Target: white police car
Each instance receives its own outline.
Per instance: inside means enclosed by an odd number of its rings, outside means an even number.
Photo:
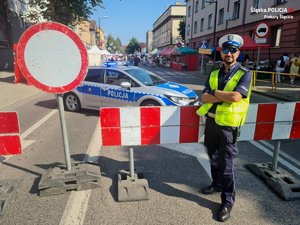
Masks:
[[[186,87],[176,83],[170,82],[158,76],[151,72],[141,68],[133,66],[111,66],[90,67],[84,82],[72,91],[64,94],[63,96],[65,109],[69,111],[77,111],[81,108],[96,109],[97,111],[100,107],[113,106],[175,106],[198,105],[198,96],[194,91]]]

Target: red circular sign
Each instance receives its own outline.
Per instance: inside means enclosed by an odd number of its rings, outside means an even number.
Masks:
[[[17,52],[17,62],[23,74],[29,83],[44,91],[52,93],[64,93],[77,87],[85,78],[88,68],[88,57],[86,48],[80,38],[67,26],[53,22],[44,22],[32,26],[24,32],[19,41]]]
[[[267,37],[267,36],[269,33],[270,29],[268,24],[264,22],[260,22],[262,23],[258,23],[255,28],[255,33],[258,38],[263,38]]]

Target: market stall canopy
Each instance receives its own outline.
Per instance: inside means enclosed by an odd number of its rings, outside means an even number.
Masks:
[[[96,46],[94,46],[86,52],[88,52],[88,54],[101,54],[101,50]]]
[[[104,50],[100,50],[101,54],[104,55],[113,55],[105,49]]]
[[[160,52],[160,56],[170,56],[170,54],[173,50],[175,48],[167,48],[165,49]]]
[[[171,54],[174,55],[185,55],[194,54],[198,54],[198,51],[193,49],[188,46],[183,47],[177,49],[177,50],[172,52]]]
[[[258,44],[248,35],[241,35],[243,39],[244,43],[240,50],[256,50],[260,48],[261,49],[269,49],[270,47],[270,45],[268,44]],[[220,51],[221,49],[221,47],[217,47],[217,51]]]

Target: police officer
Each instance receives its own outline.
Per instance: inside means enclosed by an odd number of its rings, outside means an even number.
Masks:
[[[217,192],[221,192],[221,206],[218,215],[218,220],[224,222],[230,218],[230,214],[235,200],[235,185],[234,162],[238,152],[237,145],[237,141],[240,127],[244,124],[248,110],[251,84],[251,72],[243,67],[236,61],[240,53],[240,49],[243,44],[243,40],[241,36],[234,34],[228,34],[219,39],[219,43],[223,64],[219,69],[212,71],[207,81],[201,97],[203,105],[198,109],[197,114],[202,116],[206,115],[205,134],[205,138],[204,143],[207,149],[211,164],[212,184],[206,187],[201,190],[203,194],[213,194]]]

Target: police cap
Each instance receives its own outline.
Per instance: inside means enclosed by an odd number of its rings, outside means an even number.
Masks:
[[[238,49],[242,47],[243,45],[243,39],[240,35],[232,34],[228,34],[224,36],[219,39],[219,45],[221,48],[234,47],[238,48]]]

